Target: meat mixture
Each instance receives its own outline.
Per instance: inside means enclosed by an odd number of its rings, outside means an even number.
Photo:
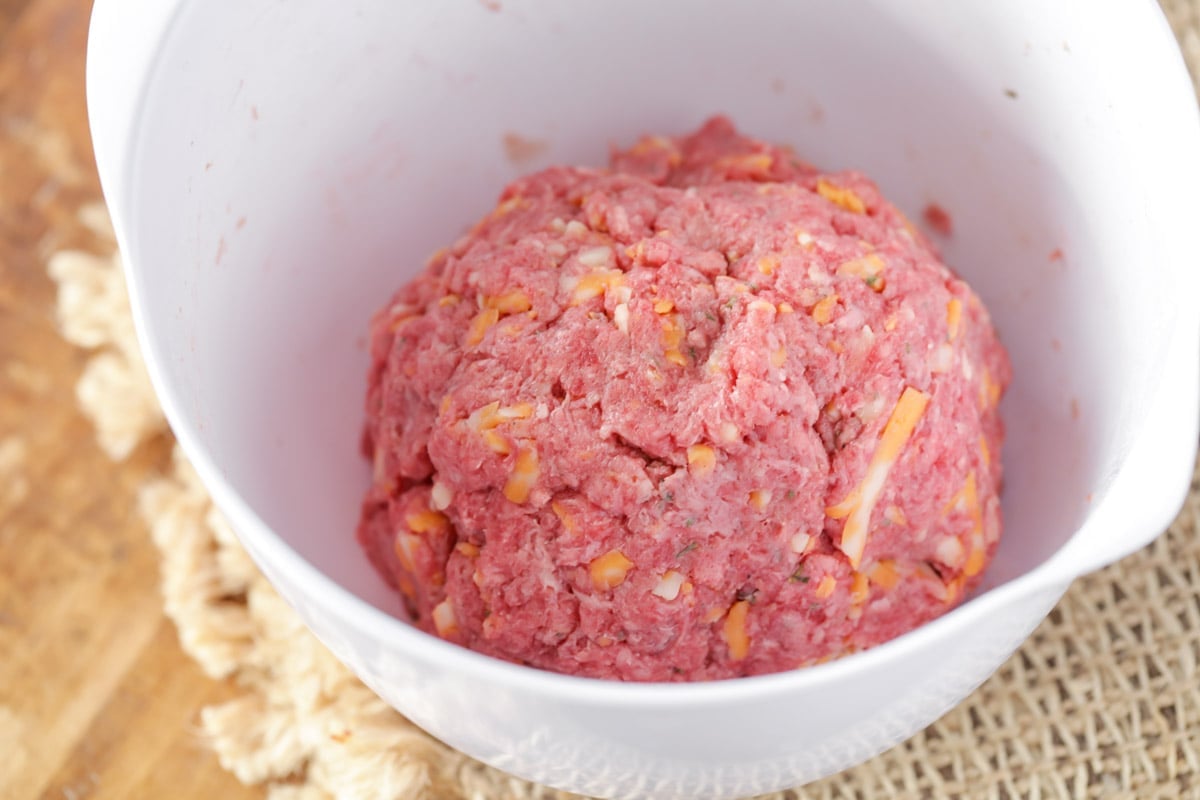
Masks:
[[[977,584],[1000,539],[1001,421],[996,408],[1010,377],[1010,365],[981,301],[869,179],[855,172],[822,172],[781,147],[746,138],[719,116],[685,138],[648,137],[612,157],[609,169],[554,167],[518,180],[505,189],[496,208],[396,294],[371,322],[365,451],[374,465],[357,539],[420,628],[483,653],[548,670],[602,678],[644,681],[705,680],[783,671],[826,661],[891,639],[947,611]]]

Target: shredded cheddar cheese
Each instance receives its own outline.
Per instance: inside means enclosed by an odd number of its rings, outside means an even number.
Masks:
[[[947,316],[948,340],[953,341],[958,337],[961,320],[962,312],[962,306],[961,301],[957,298],[951,298],[947,305]]]
[[[822,197],[847,211],[860,214],[865,213],[866,208],[861,198],[849,188],[841,187],[828,181],[821,177],[817,183],[817,191]]]
[[[506,455],[511,453],[511,447],[508,440],[496,430],[490,429],[482,431],[482,437],[485,443],[492,452],[501,455]]]
[[[771,155],[766,153],[748,153],[724,156],[716,160],[714,167],[718,169],[737,169],[749,174],[760,176],[765,176],[769,170],[773,162]]]
[[[731,659],[735,661],[743,660],[749,654],[750,640],[745,626],[750,604],[747,600],[741,600],[736,602],[730,607],[723,626],[723,635],[729,649]]]
[[[537,452],[531,448],[521,448],[518,452],[513,469],[510,474],[503,490],[504,496],[513,503],[522,504],[526,502],[533,487],[540,473]]]
[[[697,444],[687,447],[687,459],[689,470],[694,477],[703,477],[711,473],[715,467],[716,456],[713,447],[703,444]]]
[[[423,510],[405,514],[405,521],[409,529],[414,533],[419,533],[439,532],[445,530],[449,525],[449,521],[445,515],[435,510]]]
[[[500,312],[495,308],[485,308],[474,317],[469,327],[465,343],[467,347],[472,347],[477,345],[481,342],[489,329],[499,320]]]
[[[826,599],[832,595],[836,587],[836,579],[830,575],[824,575],[814,591],[817,598],[822,599]]]
[[[858,568],[865,548],[870,518],[888,475],[925,411],[929,398],[928,394],[906,386],[885,426],[862,481],[843,501],[826,509],[826,514],[833,519],[846,519],[839,546],[854,568]]]
[[[582,275],[574,284],[571,295],[570,305],[575,306],[593,298],[602,296],[606,291],[621,286],[624,281],[624,274],[619,270],[597,270]]]
[[[552,501],[551,508],[568,534],[574,534],[577,530],[577,524],[574,517],[563,504],[557,501]]]
[[[611,590],[625,581],[628,572],[635,564],[620,551],[614,549],[592,560],[589,565],[589,571],[593,586],[598,591],[604,591]]]
[[[861,605],[867,601],[869,594],[869,580],[867,575],[861,572],[855,572],[852,582],[851,591],[851,600],[854,605]]]
[[[884,276],[885,262],[878,254],[873,253],[841,263],[836,270],[839,275],[856,277],[862,279],[875,292],[882,292],[886,286]]]
[[[768,489],[761,489],[757,490],[752,490],[749,494],[749,504],[758,511],[764,511],[772,498],[772,492]]]
[[[811,314],[812,318],[820,325],[826,325],[832,320],[833,312],[836,307],[839,298],[837,294],[833,293],[824,297],[814,305]]]
[[[871,581],[886,590],[891,590],[898,584],[900,576],[895,567],[895,562],[890,560],[883,560],[876,563],[870,571],[868,576]]]
[[[495,308],[500,314],[507,315],[521,313],[529,310],[533,306],[528,296],[523,291],[511,291],[501,295],[485,298],[484,303],[485,308]]]

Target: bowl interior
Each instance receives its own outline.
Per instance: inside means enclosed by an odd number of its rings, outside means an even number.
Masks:
[[[153,358],[182,425],[251,508],[301,555],[369,602],[394,612],[398,605],[355,546],[352,533],[369,472],[358,451],[365,369],[364,333],[369,315],[440,246],[450,242],[491,205],[508,179],[553,162],[602,164],[611,143],[627,144],[643,132],[683,133],[720,111],[753,136],[792,144],[801,156],[826,168],[861,168],[914,220],[931,201],[952,213],[954,234],[940,242],[946,259],[981,293],[1013,358],[1015,380],[1003,407],[1007,423],[1005,537],[989,579],[994,586],[1041,564],[1076,532],[1120,460],[1157,357],[1145,326],[1167,299],[1158,281],[1135,279],[1133,265],[1153,272],[1152,221],[1139,211],[1136,123],[1111,102],[1102,26],[1039,3],[855,4],[660,2],[597,0],[562,5],[508,0],[444,3],[308,2],[297,5],[248,0],[211,15],[198,3],[184,4],[160,55],[136,145],[127,241]]]

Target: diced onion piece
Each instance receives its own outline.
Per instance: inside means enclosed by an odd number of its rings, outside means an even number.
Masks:
[[[749,609],[749,601],[741,600],[734,603],[728,611],[723,627],[723,636],[728,646],[731,659],[735,661],[743,660],[749,654],[750,641],[746,626],[746,620]]]
[[[614,307],[613,314],[613,320],[616,327],[621,333],[627,334],[629,330],[629,311],[627,303],[619,303]]]
[[[589,565],[589,572],[594,588],[599,591],[611,590],[624,582],[628,572],[635,564],[620,551],[614,549],[592,560]]]
[[[941,343],[935,348],[930,360],[930,371],[939,374],[948,372],[953,365],[954,354],[954,350],[952,346],[946,343]]]
[[[846,519],[839,546],[855,569],[859,566],[865,549],[870,517],[881,493],[888,474],[924,413],[929,400],[928,395],[911,387],[905,387],[884,428],[863,480],[843,501],[826,509],[826,514],[835,519]]]
[[[580,263],[591,268],[603,268],[608,267],[613,263],[614,257],[614,253],[611,247],[605,246],[599,246],[580,251],[577,257]]]
[[[448,486],[436,480],[431,488],[430,504],[433,509],[438,511],[442,511],[449,507],[453,498],[453,492]]]
[[[399,532],[394,543],[394,551],[402,567],[410,572],[415,571],[415,552],[422,544],[420,538],[413,534],[405,532]]]
[[[738,427],[734,422],[726,421],[721,423],[719,430],[719,435],[722,441],[729,443],[733,443],[739,440],[741,434]]]
[[[668,570],[660,579],[652,591],[652,594],[666,601],[672,601],[678,596],[685,581],[684,575],[676,570]]]
[[[802,554],[806,552],[812,543],[812,538],[809,534],[801,533],[795,533],[790,540],[790,549],[797,554]]]
[[[455,613],[453,607],[448,599],[442,601],[433,608],[431,614],[435,628],[439,636],[446,637],[454,634],[458,632],[458,625]]]
[[[934,554],[940,563],[953,567],[958,567],[963,563],[964,553],[964,549],[961,542],[957,537],[951,536],[946,536],[941,539],[935,549]]]

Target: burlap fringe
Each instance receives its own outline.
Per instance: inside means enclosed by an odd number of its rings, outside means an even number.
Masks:
[[[1028,797],[1097,798],[1200,797],[1200,542],[1196,538],[1200,496],[1195,480],[1185,508],[1168,532],[1148,548],[1099,573],[1081,579],[1019,652],[965,702],[911,740],[843,774],[771,797],[775,800],[954,797],[1003,798]],[[211,677],[235,679],[244,692],[232,702],[203,709],[200,723],[223,767],[247,784],[262,784],[271,800],[566,800],[567,795],[509,777],[447,748],[385,705],[316,641],[257,571],[214,506],[178,447],[169,472],[142,487],[138,504],[160,552],[164,606],[179,631],[180,645]],[[148,439],[168,433],[139,355],[118,259],[67,251],[53,256],[47,269],[58,285],[58,319],[64,338],[93,353],[77,387],[78,403],[95,425],[100,446],[118,463]],[[1200,65],[1200,1],[1163,2],[1194,72]],[[79,212],[86,225],[101,233],[109,229],[102,207],[91,206]]]

